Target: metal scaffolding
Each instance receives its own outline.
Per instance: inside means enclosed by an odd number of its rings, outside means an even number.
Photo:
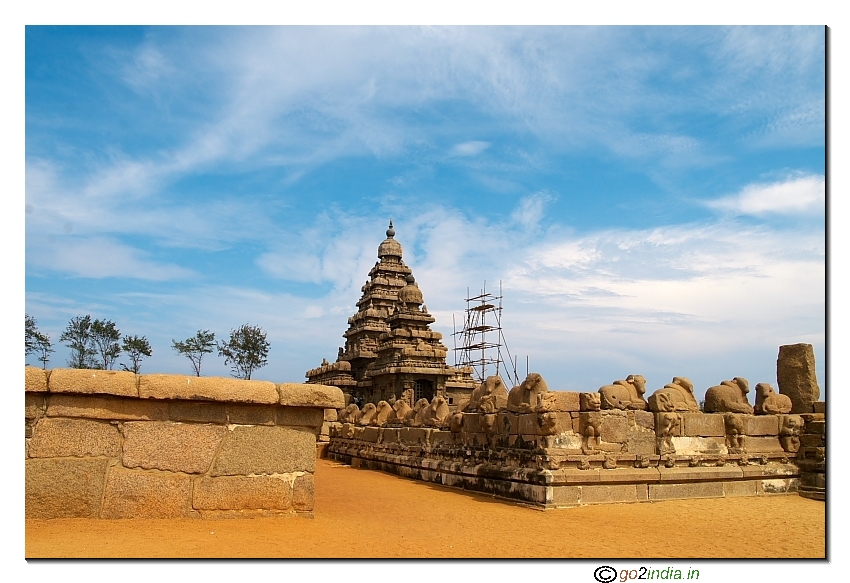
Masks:
[[[486,282],[478,295],[472,297],[467,289],[465,316],[463,328],[458,332],[453,315],[453,329],[455,366],[470,366],[478,382],[483,382],[488,375],[488,367],[492,367],[496,376],[504,374],[508,377],[508,387],[519,384],[519,380],[516,368],[516,359],[512,357],[505,340],[501,323],[502,309],[502,286],[500,280],[498,296],[486,292]]]

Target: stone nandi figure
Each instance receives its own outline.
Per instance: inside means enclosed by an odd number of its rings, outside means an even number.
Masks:
[[[746,396],[749,392],[749,384],[746,379],[739,377],[733,378],[735,379],[723,381],[719,385],[710,387],[706,392],[704,409],[706,413],[730,413],[753,414],[753,408],[749,403]]]
[[[360,410],[357,404],[352,403],[345,408],[338,416],[338,421],[342,423],[356,423],[360,415]]]
[[[754,409],[754,413],[758,415],[773,414],[787,414],[791,412],[792,404],[790,397],[786,395],[776,393],[770,384],[766,383],[758,383],[756,386],[756,403]]]
[[[699,412],[699,406],[693,394],[694,389],[693,384],[690,380],[684,377],[673,377],[672,382],[657,390],[649,397],[648,402],[649,409],[654,412],[669,412],[682,411]]]
[[[404,420],[405,426],[420,427],[421,425],[419,414],[421,411],[430,405],[427,399],[421,398],[416,402],[411,410],[407,414]]]
[[[468,412],[494,413],[507,407],[508,403],[509,393],[500,376],[495,375],[488,377],[477,387],[474,390],[469,401],[457,410]]]
[[[646,410],[647,404],[643,396],[646,391],[646,379],[641,375],[630,375],[624,380],[617,380],[612,384],[601,387],[598,391],[601,396],[601,409],[640,410]]]
[[[401,398],[396,400],[393,406],[393,412],[388,421],[389,423],[398,424],[403,424],[405,419],[412,410],[411,406],[409,405],[408,400],[404,398]]]
[[[548,392],[548,386],[540,374],[536,373],[530,373],[524,381],[519,385],[512,388],[508,396],[507,409],[512,412],[521,413],[526,413],[533,412],[539,401],[539,394]]]
[[[376,414],[372,420],[371,424],[375,426],[385,426],[395,412],[390,404],[386,401],[381,400],[378,404]]]
[[[372,425],[373,420],[377,414],[377,406],[373,403],[366,403],[360,413],[355,423],[359,426],[367,426]]]
[[[440,395],[436,395],[430,403],[418,412],[416,420],[418,426],[443,428],[442,427],[448,427],[451,413],[446,398]]]

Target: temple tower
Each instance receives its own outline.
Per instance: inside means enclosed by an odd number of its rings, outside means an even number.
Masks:
[[[394,239],[395,233],[391,221],[385,239],[378,247],[378,260],[369,273],[369,278],[361,289],[362,295],[357,303],[358,311],[348,319],[349,326],[344,334],[345,346],[340,348],[336,362],[329,365],[325,360],[322,366],[307,372],[307,382],[337,386],[366,403],[401,397],[409,388],[412,404],[420,398],[432,399],[437,394],[444,395],[451,405],[470,395],[475,385],[469,368],[457,368],[446,365],[447,348],[441,343],[442,334],[429,329],[434,320],[423,303],[423,297],[410,268],[404,264],[402,246]]]

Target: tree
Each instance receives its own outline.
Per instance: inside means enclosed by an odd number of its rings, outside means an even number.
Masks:
[[[266,339],[266,333],[258,327],[245,324],[237,329],[231,331],[230,339],[226,344],[222,342],[218,346],[219,356],[224,356],[226,365],[232,365],[232,374],[237,378],[249,380],[253,371],[267,364],[267,357],[270,346]]]
[[[173,349],[182,355],[190,359],[196,376],[200,376],[201,363],[204,355],[211,353],[216,345],[215,340],[215,334],[207,330],[198,330],[195,336],[189,338],[182,342],[172,340]]]
[[[38,360],[42,362],[46,370],[46,365],[49,360],[49,354],[55,351],[52,346],[49,336],[39,331],[36,324],[36,320],[27,314],[25,314],[26,340],[26,355],[38,354]]]
[[[95,356],[100,358],[95,367],[106,370],[111,370],[114,364],[121,352],[121,347],[120,343],[121,337],[120,331],[116,327],[115,323],[109,320],[103,320],[97,319],[92,322],[91,327],[91,338]]]
[[[60,341],[66,344],[71,350],[71,357],[68,363],[69,367],[83,369],[90,368],[94,368],[94,363],[93,359],[96,354],[92,345],[92,335],[91,331],[92,323],[90,315],[73,317],[60,337]]]
[[[145,336],[135,336],[124,335],[122,349],[131,360],[132,368],[122,363],[122,370],[138,374],[140,369],[140,364],[143,357],[149,357],[153,354],[150,345]]]

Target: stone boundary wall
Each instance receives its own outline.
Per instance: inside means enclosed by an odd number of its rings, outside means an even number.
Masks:
[[[330,421],[327,456],[353,466],[381,470],[411,478],[490,494],[530,505],[547,508],[611,502],[634,502],[684,498],[751,496],[794,493],[807,484],[815,492],[824,482],[822,450],[816,442],[825,431],[824,414],[781,415],[715,414],[681,412],[669,413],[623,410],[581,411],[576,399],[564,397],[559,402],[575,402],[574,411],[552,411],[520,414],[503,411],[495,414],[465,413],[451,421],[451,427],[368,426]],[[801,441],[812,466],[802,484],[797,452],[801,447]]]
[[[316,450],[327,409],[340,409],[345,401],[339,388],[312,384],[279,384],[223,378],[71,369],[44,370],[26,366],[25,379],[25,485],[27,518],[127,518],[234,517],[312,515]]]

